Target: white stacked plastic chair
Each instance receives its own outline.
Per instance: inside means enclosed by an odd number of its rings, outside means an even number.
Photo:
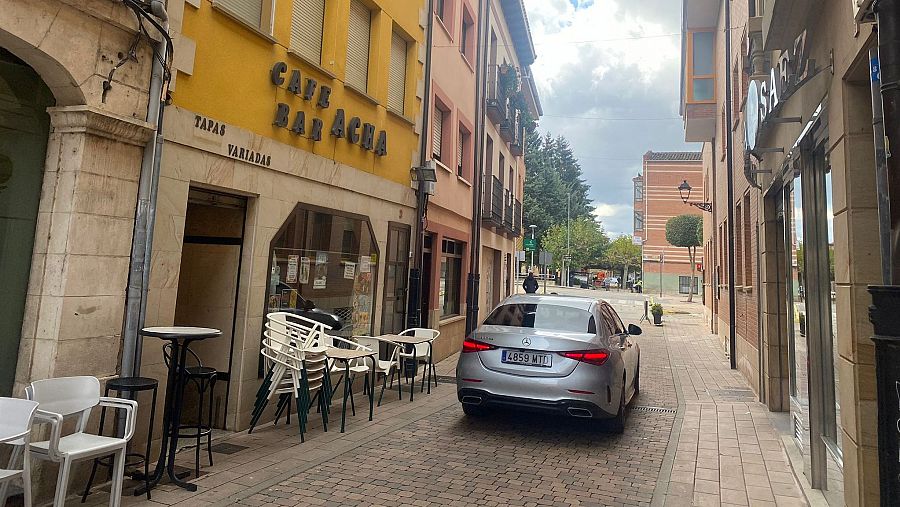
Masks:
[[[425,369],[423,372],[423,379],[419,389],[424,391],[426,374],[428,374],[429,390],[433,379],[435,387],[437,384],[437,377],[434,373],[433,352],[433,346],[435,341],[440,335],[440,331],[427,328],[411,328],[403,331],[399,334],[406,336],[414,336],[418,338],[428,338],[428,341],[414,345],[415,349],[415,356],[416,362],[425,362]],[[413,354],[401,350],[399,355],[401,362],[413,358]]]
[[[403,346],[388,340],[366,336],[354,336],[353,339],[360,345],[370,350],[379,351],[381,342],[386,343],[390,349],[389,359],[385,360],[377,359],[375,362],[375,371],[376,375],[383,375],[383,384],[381,392],[379,396],[378,406],[380,406],[387,383],[388,376],[391,376],[391,387],[393,387],[394,375],[400,373],[399,354]],[[402,400],[402,391],[399,387],[400,383],[398,374],[398,391]]]
[[[112,480],[109,506],[119,507],[123,483],[126,448],[128,442],[134,434],[137,403],[131,400],[100,396],[100,384],[97,378],[90,376],[79,376],[48,379],[36,381],[26,388],[27,398],[40,403],[35,417],[36,422],[50,424],[50,440],[30,443],[28,448],[33,458],[60,463],[54,506],[60,507],[64,506],[72,463],[77,460],[113,454]],[[86,433],[86,428],[92,409],[97,406],[125,410],[125,437],[111,437]],[[69,417],[77,417],[75,432],[61,436],[63,420]]]
[[[23,485],[25,507],[30,507],[32,502],[31,493],[31,470],[29,453],[24,453],[22,469],[17,469],[16,463],[24,448],[29,444],[32,424],[35,412],[39,404],[33,401],[12,398],[0,397],[0,444],[12,445],[13,449],[11,453],[8,468],[0,470],[0,507],[6,504],[7,493],[9,484],[15,479],[21,477]]]
[[[343,348],[353,350],[363,349],[370,352],[373,350],[366,347],[360,347],[357,342],[340,337],[328,334],[323,332],[317,338],[316,343],[327,348]],[[370,363],[365,359],[351,361],[349,371],[351,378],[349,379],[351,384],[357,374],[366,374],[370,372]],[[332,397],[344,380],[345,368],[338,365],[333,361],[329,368],[330,374],[340,374],[338,382],[334,383],[331,393]],[[355,407],[351,408],[355,416]]]

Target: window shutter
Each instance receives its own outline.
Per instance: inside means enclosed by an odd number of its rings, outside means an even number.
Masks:
[[[463,132],[458,130],[457,155],[457,165],[458,175],[461,176],[463,175],[463,161],[464,149],[463,151],[464,136]]]
[[[250,25],[258,28],[261,26],[262,6],[262,0],[218,0],[216,1],[230,13],[239,19]]]
[[[395,32],[392,35],[389,74],[388,106],[398,112],[404,113],[405,92],[407,59],[407,41]]]
[[[433,123],[432,146],[433,154],[439,161],[441,157],[443,112],[436,107],[434,108]]]
[[[321,57],[325,4],[325,0],[293,0],[290,47],[305,58],[315,63],[321,64]]]
[[[351,0],[348,27],[348,35],[346,74],[346,83],[351,85],[363,91],[367,91],[367,79],[371,21],[371,13],[367,7],[358,0]]]

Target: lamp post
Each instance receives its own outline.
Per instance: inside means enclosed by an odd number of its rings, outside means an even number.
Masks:
[[[681,198],[684,204],[687,204],[698,208],[705,212],[712,213],[712,203],[706,202],[689,202],[691,192],[692,188],[688,182],[685,180],[676,188],[678,188]]]
[[[417,184],[417,217],[415,229],[413,267],[410,271],[409,280],[409,295],[407,305],[407,327],[421,327],[421,278],[425,232],[424,228],[428,202],[428,196],[434,194],[437,179],[435,162],[429,159],[423,166],[411,168],[411,173]]]
[[[570,237],[570,211],[571,189],[567,195],[567,225],[566,234],[567,244],[566,257],[564,258],[565,272],[565,286],[570,288],[570,277],[569,273],[571,268]]]

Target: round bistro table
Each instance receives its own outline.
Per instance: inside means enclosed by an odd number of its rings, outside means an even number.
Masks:
[[[142,329],[141,334],[145,336],[154,337],[171,342],[172,348],[172,359],[169,363],[165,401],[160,456],[147,488],[153,488],[158,484],[166,473],[172,483],[190,491],[196,491],[197,486],[181,480],[175,473],[175,453],[177,449],[178,439],[176,433],[181,421],[185,376],[182,374],[186,366],[186,353],[191,342],[219,337],[222,333],[218,329],[198,327],[179,327],[150,327]],[[136,491],[136,495],[144,493]]]

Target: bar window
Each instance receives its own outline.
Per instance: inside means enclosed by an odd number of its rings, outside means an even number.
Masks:
[[[273,238],[271,245],[266,312],[278,311],[294,313],[328,325],[333,329],[329,333],[344,337],[372,333],[374,303],[378,255],[376,238],[367,217],[298,204]]]
[[[690,32],[689,44],[690,42],[689,54],[690,58],[689,67],[690,100],[694,102],[711,102],[715,99],[714,32],[710,31]]]
[[[441,307],[441,314],[442,318],[460,314],[460,296],[462,261],[464,244],[460,242],[449,240],[443,240],[442,245],[439,300]]]

